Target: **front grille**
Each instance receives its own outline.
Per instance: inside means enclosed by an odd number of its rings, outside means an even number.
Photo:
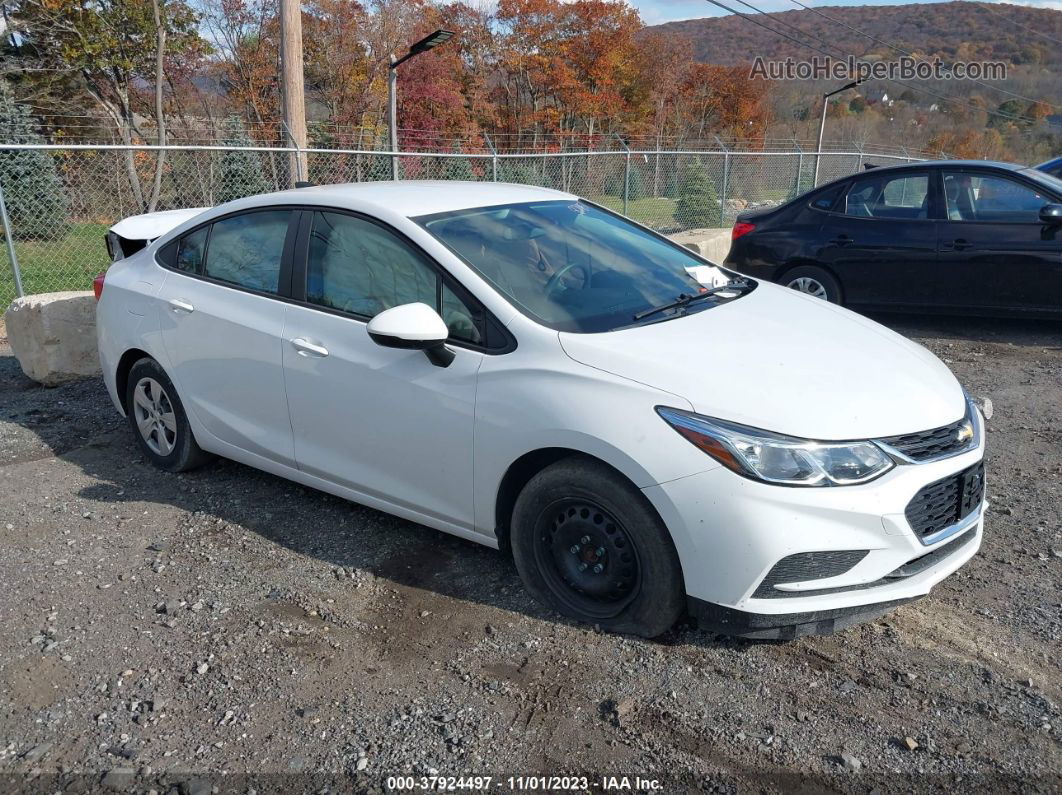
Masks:
[[[850,570],[868,554],[868,550],[844,550],[840,551],[806,552],[788,556],[778,561],[763,579],[753,594],[753,598],[779,598],[789,596],[792,592],[779,591],[773,587],[777,584],[801,582],[838,576]]]
[[[971,427],[969,418],[965,417],[952,424],[927,431],[900,435],[881,439],[880,441],[914,461],[921,462],[962,452],[972,446],[973,441],[966,427]]]
[[[961,472],[934,482],[922,488],[907,505],[905,515],[915,534],[924,539],[956,523],[970,515],[983,502],[985,486],[985,465],[981,462]]]

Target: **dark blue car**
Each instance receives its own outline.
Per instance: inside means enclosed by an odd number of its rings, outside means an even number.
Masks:
[[[1062,179],[1062,157],[1058,157],[1034,167],[1038,170],[1060,179]]]

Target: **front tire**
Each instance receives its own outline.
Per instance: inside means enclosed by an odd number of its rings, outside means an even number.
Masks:
[[[842,292],[840,284],[834,276],[824,269],[816,266],[799,266],[787,272],[780,281],[782,285],[811,296],[836,304],[842,304]]]
[[[535,475],[523,489],[514,507],[511,537],[515,564],[525,585],[534,597],[563,615],[612,631],[652,638],[672,628],[685,608],[685,590],[677,553],[665,526],[642,494],[621,475],[600,462],[576,456],[555,463]]]
[[[208,462],[211,456],[200,448],[194,438],[184,409],[173,383],[158,363],[149,357],[137,361],[130,370],[126,388],[126,415],[140,448],[151,462],[161,469],[172,472],[184,472],[198,467]]]

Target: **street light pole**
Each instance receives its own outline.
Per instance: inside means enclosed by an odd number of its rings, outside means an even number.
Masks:
[[[828,103],[828,99],[833,96],[858,86],[865,80],[861,78],[832,91],[823,94],[823,100],[815,162],[813,182],[813,187],[817,186],[818,182],[820,162],[821,158]]]
[[[397,65],[392,56],[388,77],[388,112],[389,146],[393,154],[398,151],[397,116]],[[396,181],[399,179],[399,161],[397,155],[392,154],[391,161],[392,179]]]
[[[447,41],[456,34],[452,31],[440,29],[413,44],[407,54],[396,60],[391,55],[389,60],[388,83],[388,112],[389,144],[391,149],[392,179],[397,181],[399,177],[399,170],[397,120],[397,67],[406,61]]]

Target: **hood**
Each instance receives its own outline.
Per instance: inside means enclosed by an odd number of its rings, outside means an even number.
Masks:
[[[152,241],[210,208],[190,208],[155,212],[128,217],[110,227],[110,231],[128,240],[137,240]]]
[[[659,323],[599,334],[559,333],[564,351],[577,362],[686,398],[698,413],[779,433],[823,441],[876,438],[937,428],[960,419],[966,410],[963,390],[948,368],[928,350],[853,312],[762,281],[754,291],[729,303]]]

